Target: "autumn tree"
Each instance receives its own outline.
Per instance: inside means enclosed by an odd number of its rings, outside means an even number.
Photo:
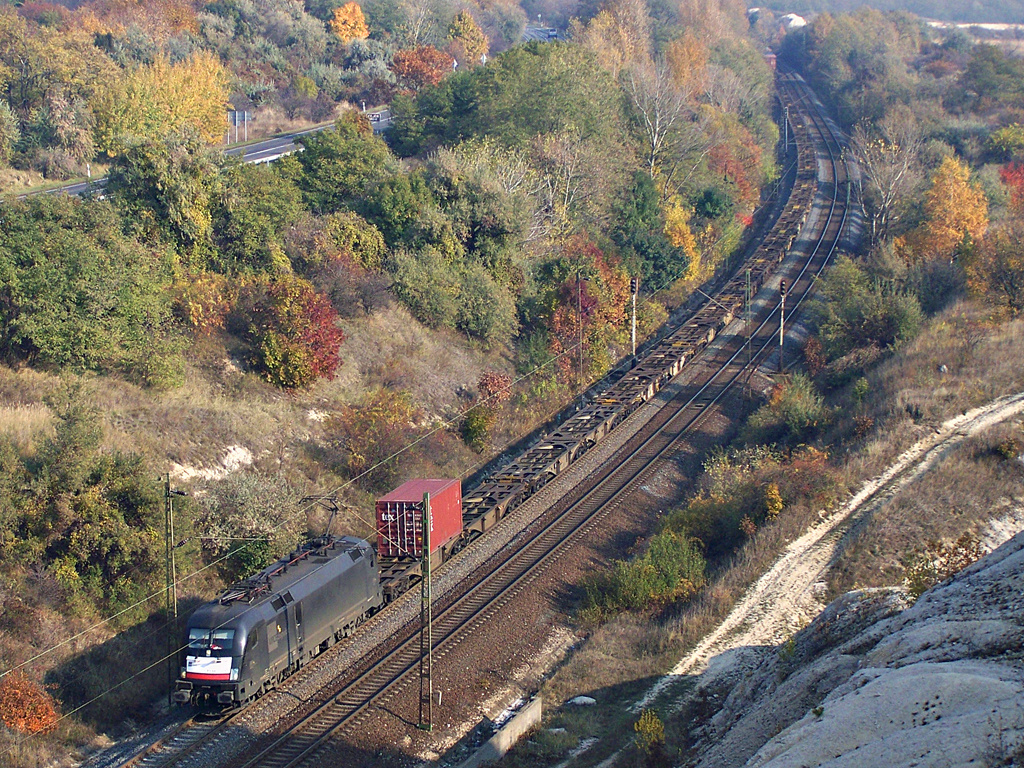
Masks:
[[[346,45],[357,39],[366,39],[369,35],[369,30],[361,6],[353,1],[336,8],[329,23],[332,30]]]
[[[568,240],[560,258],[550,266],[553,276],[561,276],[562,280],[551,299],[554,307],[548,321],[550,333],[550,351],[558,360],[560,379],[576,388],[582,388],[589,379],[604,372],[610,363],[609,348],[624,336],[626,310],[629,294],[629,280],[620,264],[606,255],[590,240],[581,235]],[[582,358],[582,372],[579,363]]]
[[[661,172],[662,157],[667,154],[672,155],[680,142],[680,130],[682,123],[691,115],[685,94],[679,89],[668,65],[663,62],[657,63],[649,62],[630,67],[624,78],[627,92],[630,96],[637,122],[645,139],[645,164],[648,172],[653,178]]]
[[[988,225],[988,204],[983,191],[970,181],[970,170],[966,163],[954,156],[947,156],[932,176],[930,189],[925,193],[924,208],[926,220],[907,240],[917,259],[951,258],[956,248],[967,238],[977,241],[981,239]]]
[[[677,195],[672,195],[664,204],[665,235],[671,245],[683,253],[688,261],[685,277],[691,279],[701,275],[701,255],[694,236],[690,227],[690,220],[694,212],[692,207],[685,204]]]
[[[484,371],[477,384],[479,402],[467,412],[460,426],[460,433],[465,443],[475,451],[482,452],[488,443],[500,407],[511,398],[512,379],[509,375],[493,371]]]
[[[173,64],[167,56],[158,56],[151,65],[142,66],[131,72],[125,81],[112,83],[97,100],[97,147],[113,157],[134,139],[160,139],[192,128],[208,145],[222,140],[227,124],[228,74],[216,56],[208,52],[196,52],[184,61]]]
[[[869,183],[868,207],[871,219],[871,239],[874,244],[887,239],[891,227],[899,221],[910,190],[915,186],[918,177],[917,166],[922,140],[912,113],[904,110],[894,110],[873,127],[863,121],[856,126],[852,138],[852,147],[862,170]]]
[[[418,91],[428,86],[437,85],[445,75],[453,71],[454,58],[449,54],[445,53],[430,45],[422,45],[412,49],[404,49],[395,53],[391,69],[402,85],[414,91]]]
[[[4,99],[17,114],[28,115],[42,106],[47,94],[59,88],[69,100],[82,99],[89,103],[101,91],[121,78],[117,65],[95,45],[92,35],[81,29],[51,29],[45,34],[34,34],[28,23],[10,6],[4,6],[0,11],[0,98]]]
[[[539,177],[535,194],[545,215],[544,232],[550,238],[564,238],[583,228],[601,223],[608,212],[611,197],[619,181],[617,177],[621,170],[613,160],[605,155],[600,141],[585,138],[575,131],[561,131],[537,137],[532,146],[533,161]],[[603,172],[595,172],[600,167]]]
[[[745,18],[745,5],[739,0],[680,0],[677,6],[677,16],[679,26],[690,31],[701,40],[710,42],[719,41],[736,33],[739,20]]]
[[[324,423],[326,438],[335,457],[333,463],[349,477],[357,480],[358,485],[369,491],[382,491],[390,488],[399,476],[398,453],[411,442],[415,435],[413,426],[419,415],[407,393],[383,388],[365,393],[360,403],[344,404]]]
[[[1024,222],[1017,220],[998,231],[990,233],[981,245],[971,255],[966,266],[968,285],[973,293],[1007,310],[1016,317],[1024,313]]]
[[[468,10],[462,10],[454,17],[449,27],[447,38],[450,42],[450,49],[456,60],[463,64],[471,67],[481,63],[489,48],[489,40]]]
[[[575,20],[571,30],[572,38],[595,53],[601,66],[617,78],[622,69],[631,65],[641,65],[650,61],[651,33],[651,21],[646,2],[642,0],[614,0],[608,4],[584,26]]]
[[[670,42],[665,51],[665,61],[676,87],[684,93],[691,96],[705,91],[709,56],[708,47],[694,35],[691,30],[687,30],[682,36]]]
[[[1012,162],[1000,168],[1000,178],[1004,185],[1008,186],[1010,193],[1010,203],[1012,208],[1018,213],[1024,214],[1024,163],[1018,162]]]

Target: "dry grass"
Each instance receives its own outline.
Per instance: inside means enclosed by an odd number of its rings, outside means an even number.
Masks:
[[[830,575],[829,584],[833,597],[857,588],[898,585],[902,583],[906,566],[914,555],[922,551],[928,542],[952,542],[965,532],[977,536],[992,518],[1013,505],[1024,502],[1024,464],[999,454],[996,448],[1008,438],[1024,439],[1024,428],[1018,423],[997,426],[959,446],[938,467],[897,494],[859,530],[852,544],[843,551]]]
[[[85,177],[63,180],[46,179],[39,171],[8,168],[0,169],[0,194],[21,194],[32,191],[39,191],[56,188],[81,181],[86,181]],[[108,164],[93,162],[91,168],[93,179],[99,179],[107,174]]]
[[[310,120],[302,117],[289,118],[279,106],[271,105],[258,108],[251,118],[248,127],[248,141],[272,137],[281,134],[298,132],[312,127],[318,124]],[[350,107],[346,104],[339,104],[335,109],[335,116]],[[238,125],[238,139],[241,143],[244,134],[243,125]],[[235,130],[231,128],[230,136],[233,143]],[[333,120],[329,116],[326,121]]]
[[[44,178],[40,172],[30,171],[11,168],[0,169],[0,193],[8,193],[19,194],[31,189],[56,183]]]
[[[41,404],[17,406],[0,405],[0,434],[10,439],[23,455],[34,455],[38,447],[38,443],[40,439],[52,433],[52,415],[49,408]]]

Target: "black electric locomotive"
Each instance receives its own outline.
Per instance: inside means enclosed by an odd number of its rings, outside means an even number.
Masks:
[[[321,536],[250,578],[231,587],[216,599],[198,608],[187,623],[187,645],[181,653],[180,671],[174,694],[175,702],[201,705],[239,705],[270,689],[322,650],[351,632],[364,618],[383,606],[383,598],[376,552],[368,542],[352,537]]]

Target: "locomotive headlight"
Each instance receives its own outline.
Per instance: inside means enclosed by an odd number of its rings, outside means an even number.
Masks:
[[[186,668],[181,666],[180,671],[180,678],[185,679],[186,677]]]
[[[230,670],[229,681],[237,681],[239,678],[239,668],[233,668]]]

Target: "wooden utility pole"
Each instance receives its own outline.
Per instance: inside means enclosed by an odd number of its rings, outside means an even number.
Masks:
[[[423,493],[423,530],[421,601],[420,653],[419,673],[420,677],[419,728],[428,731],[432,731],[432,618],[430,530],[431,530],[430,493]]]

